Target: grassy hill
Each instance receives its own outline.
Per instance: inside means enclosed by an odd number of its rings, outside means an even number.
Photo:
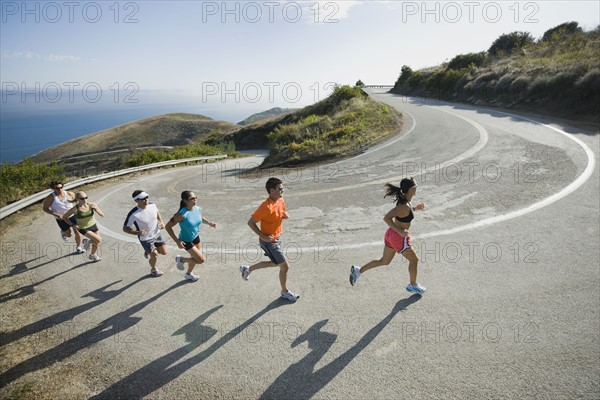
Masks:
[[[262,120],[269,119],[298,110],[296,109],[275,107],[268,110],[259,113],[253,114],[241,121],[236,124],[243,126],[252,124],[258,122]]]
[[[305,108],[277,117],[250,125],[208,142],[214,144],[220,141],[232,141],[238,149],[247,149],[268,148],[271,152],[261,167],[288,166],[320,161],[327,161],[359,153],[376,142],[400,130],[402,119],[402,115],[392,108],[369,98],[367,94],[357,87],[342,86],[337,88],[328,98]]]
[[[485,105],[506,107],[546,114],[578,121],[582,120],[596,124],[600,123],[600,27],[585,33],[576,22],[568,22],[550,29],[540,38],[536,40],[528,32],[514,32],[500,36],[487,51],[458,55],[449,62],[430,68],[414,71],[408,66],[403,66],[400,76],[391,92],[405,95],[429,97],[445,100]]]
[[[235,129],[237,125],[227,122],[219,121],[200,115],[179,113],[162,115],[136,121],[74,139],[45,150],[31,157],[33,161],[41,163],[55,162],[64,167],[66,174],[74,176],[83,176],[105,171],[115,170],[126,165],[131,157],[142,152],[142,147],[175,146],[190,145],[201,142],[210,136],[221,135]]]

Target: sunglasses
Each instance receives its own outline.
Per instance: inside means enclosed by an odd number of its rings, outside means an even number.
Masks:
[[[137,201],[144,201],[149,199],[149,197],[145,197],[145,198],[140,199]]]
[[[84,200],[88,199],[88,197],[78,197],[78,200]]]
[[[60,187],[56,187],[52,188],[55,190],[64,188],[62,187],[64,186],[58,186]]]

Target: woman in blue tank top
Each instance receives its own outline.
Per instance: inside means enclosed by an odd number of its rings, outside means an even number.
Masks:
[[[165,228],[171,238],[172,238],[179,248],[185,248],[191,257],[176,256],[176,264],[178,269],[183,270],[185,269],[184,263],[188,263],[188,267],[184,278],[194,282],[198,280],[198,276],[192,273],[197,264],[201,264],[205,262],[205,257],[202,253],[199,235],[200,224],[205,223],[216,229],[217,224],[206,220],[202,216],[202,211],[201,207],[197,206],[197,196],[191,191],[182,191],[179,211],[170,219]],[[174,234],[173,227],[179,223],[180,229],[179,237]]]

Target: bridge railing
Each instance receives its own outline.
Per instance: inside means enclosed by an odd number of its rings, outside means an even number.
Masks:
[[[208,156],[166,161],[136,167],[109,172],[72,181],[64,184],[64,189],[67,190],[82,186],[90,183],[113,178],[133,173],[151,169],[191,162],[217,160],[227,158],[227,155],[218,155],[214,156]],[[10,204],[0,209],[0,220],[44,199],[47,195],[51,193],[52,189],[47,189]]]

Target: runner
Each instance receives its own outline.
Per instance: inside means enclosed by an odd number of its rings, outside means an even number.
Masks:
[[[197,281],[200,278],[192,273],[197,263],[201,264],[205,262],[205,256],[202,254],[199,233],[200,224],[205,223],[216,229],[217,224],[209,221],[202,217],[202,209],[197,204],[197,196],[191,191],[182,191],[179,211],[170,219],[165,228],[170,236],[179,248],[185,248],[191,257],[176,256],[176,265],[178,269],[183,270],[185,269],[184,263],[188,263],[188,268],[184,278],[193,282]],[[173,227],[178,223],[181,229],[178,237],[174,234]]]
[[[85,253],[81,246],[82,236],[76,228],[72,228],[69,224],[62,219],[63,215],[71,209],[75,201],[75,197],[74,193],[70,191],[68,192],[63,189],[64,186],[62,182],[58,181],[52,181],[49,186],[54,191],[47,196],[42,205],[43,211],[53,216],[61,230],[61,236],[64,241],[68,241],[71,236],[71,230],[75,233],[76,251],[78,253]],[[76,222],[74,215],[72,216],[69,221],[75,226]]]
[[[87,237],[83,241],[83,248],[85,251],[90,250],[90,244],[91,246],[91,254],[89,255],[89,259],[95,262],[102,260],[96,253],[102,240],[94,218],[94,214],[97,213],[100,217],[104,217],[104,213],[100,209],[95,203],[88,203],[88,198],[85,192],[81,191],[76,194],[77,204],[68,211],[68,212],[63,215],[63,220],[68,224],[78,229],[79,233]],[[75,216],[76,224],[73,224],[69,217]]]
[[[157,277],[162,276],[163,272],[156,268],[157,259],[159,254],[166,255],[168,251],[165,239],[161,236],[161,231],[165,226],[157,206],[153,203],[149,203],[149,195],[140,189],[133,192],[132,197],[137,204],[128,214],[123,225],[123,232],[137,236],[144,250],[144,255],[149,261],[151,269],[150,276]]]
[[[425,207],[424,203],[420,203],[412,207],[410,201],[416,193],[417,186],[414,178],[403,178],[400,183],[400,188],[390,184],[386,184],[386,193],[384,197],[391,196],[395,196],[396,206],[385,215],[384,220],[389,226],[385,234],[384,242],[385,244],[383,255],[380,259],[371,261],[360,268],[355,265],[351,266],[350,277],[350,283],[353,287],[361,274],[373,268],[390,264],[396,253],[402,254],[409,262],[409,272],[410,282],[405,289],[409,292],[421,295],[427,290],[417,283],[417,267],[419,259],[412,246],[408,230],[414,217],[413,211],[423,210]]]
[[[244,265],[240,266],[240,270],[243,280],[249,280],[249,274],[258,269],[272,267],[279,267],[279,277],[281,288],[281,297],[291,302],[295,302],[300,296],[288,290],[287,285],[287,274],[289,269],[289,265],[283,253],[281,246],[280,235],[282,231],[282,220],[289,218],[283,196],[284,189],[282,181],[276,178],[270,178],[266,183],[266,189],[269,195],[268,197],[258,208],[252,215],[248,222],[249,227],[259,236],[259,243],[265,254],[271,260],[260,262],[251,266]],[[260,228],[256,225],[260,222]]]

